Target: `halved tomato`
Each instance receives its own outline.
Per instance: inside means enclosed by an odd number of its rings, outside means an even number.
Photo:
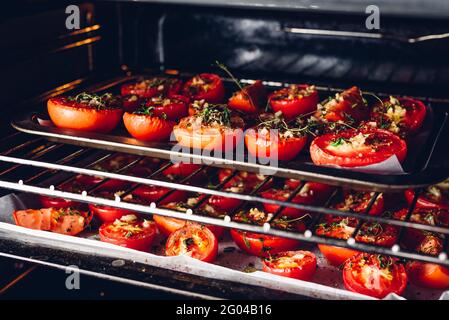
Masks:
[[[230,232],[233,239],[236,244],[241,250],[253,255],[261,257],[267,257],[284,251],[288,251],[296,249],[302,243],[298,240],[268,235],[244,231],[235,229],[231,229]],[[281,216],[270,223],[274,228],[286,230],[301,232],[305,231],[305,222],[307,218],[306,216],[294,219],[285,216]],[[253,208],[248,211],[242,211],[237,213],[234,217],[236,221],[261,225],[267,221],[268,221],[269,214],[256,208]]]
[[[419,100],[408,98],[396,98],[390,95],[390,98],[377,103],[372,109],[370,121],[374,122],[378,128],[385,129],[397,134],[404,135],[416,133],[421,128],[426,116],[426,106]]]
[[[242,91],[235,92],[232,96],[228,101],[228,105],[230,109],[238,110],[246,114],[249,113],[255,113],[263,107],[265,103],[267,94],[264,86],[261,80],[257,80],[252,84],[245,86]]]
[[[119,208],[95,204],[90,203],[88,206],[91,213],[101,221],[104,223],[114,222],[115,220],[119,219],[124,216],[133,214],[137,214],[133,211]]]
[[[183,118],[173,129],[174,135],[180,146],[199,149],[229,151],[235,148],[242,138],[244,124],[243,119],[237,116],[231,116],[229,109],[220,105],[215,105],[204,109],[202,112],[196,115]]]
[[[318,92],[314,86],[303,84],[291,85],[290,87],[281,89],[272,93],[268,99],[270,105],[274,112],[281,111],[286,119],[292,119],[298,116],[310,113],[317,109],[318,99]]]
[[[343,201],[336,204],[334,208],[341,211],[349,211],[359,213],[365,213],[371,201],[375,194],[374,192],[365,192],[353,190],[344,190],[344,196]],[[379,194],[371,207],[369,211],[369,215],[379,215],[383,213],[384,207],[384,203],[383,194]]]
[[[268,258],[262,259],[263,267],[263,271],[266,272],[281,276],[297,279],[308,281],[312,278],[316,270],[317,264],[317,260],[314,254],[309,251],[289,251],[285,252],[282,252]]]
[[[291,195],[292,191],[287,189],[277,189],[274,188],[261,192],[261,196],[266,199],[282,201],[287,201]],[[314,203],[314,199],[308,191],[304,192],[300,191],[290,202],[298,204],[310,205]],[[307,214],[308,210],[299,209],[286,206],[281,212],[282,215],[287,216],[294,218]],[[266,212],[275,213],[281,207],[278,205],[266,203],[262,203]]]
[[[206,73],[201,74],[197,75],[187,81],[184,86],[183,91],[184,95],[188,96],[193,100],[204,100],[210,103],[219,103],[223,101],[225,93],[225,89],[222,80],[218,75],[214,74]]]
[[[123,104],[123,108],[125,112],[132,112],[134,111],[140,106],[141,102],[142,99],[138,96],[134,94],[130,95],[127,95],[122,97]]]
[[[427,288],[436,289],[449,289],[449,269],[440,265],[430,263],[426,263],[418,261],[411,261],[406,264],[406,268],[407,274],[411,282],[416,285]]]
[[[355,124],[367,119],[369,115],[369,110],[366,101],[365,101],[359,88],[354,86],[340,93],[336,94],[335,98],[329,99],[326,103],[318,105],[318,110],[315,115],[318,119],[323,119],[330,122],[334,122],[341,121],[346,123]]]
[[[313,198],[313,204],[321,204],[328,200],[336,188],[333,186],[321,183],[310,181],[305,183],[304,187],[301,189],[301,193],[307,194]],[[284,189],[293,190],[297,188],[301,184],[301,180],[291,179],[285,179]]]
[[[214,234],[205,226],[194,224],[190,224],[172,233],[167,240],[166,247],[166,255],[169,256],[187,255],[196,259],[207,262],[212,262],[218,253],[218,241]]]
[[[157,229],[156,225],[153,221],[145,220],[140,220],[134,215],[126,215],[110,223],[105,223],[100,227],[99,232],[100,239],[101,241],[132,249],[146,252],[150,251],[154,238],[157,233]]]
[[[151,109],[153,114],[159,117],[174,121],[176,121],[188,115],[188,98],[178,95],[173,95],[170,97],[157,96],[147,99],[145,106]]]
[[[250,154],[259,158],[264,158],[275,159],[283,161],[288,161],[294,159],[304,147],[307,141],[307,136],[287,136],[279,134],[274,135],[268,131],[250,129],[245,132],[245,144]]]
[[[346,289],[355,292],[381,299],[391,293],[401,295],[404,291],[407,285],[407,275],[404,266],[398,262],[396,258],[375,254],[361,253],[347,260],[343,268],[343,279]]]
[[[150,98],[157,95],[161,95],[169,96],[174,95],[179,93],[182,87],[182,83],[179,79],[160,77],[156,77],[149,79],[144,79],[137,82],[129,83],[122,85],[121,90],[121,96],[136,95],[142,98]]]
[[[265,180],[266,176],[259,174],[243,171],[239,171],[237,174],[226,183],[225,182],[224,188],[232,188],[234,192],[248,192],[252,190],[261,183]],[[232,173],[234,169],[220,169],[218,173],[218,177],[220,182],[225,181]],[[266,190],[268,188],[272,186],[272,180],[269,180],[262,188],[262,190]]]
[[[67,208],[71,207],[72,208],[77,208],[79,207],[83,204],[70,199],[59,198],[42,195],[39,195],[39,199],[43,207],[48,208],[57,208],[55,209],[63,208]]]
[[[50,118],[55,125],[61,128],[96,132],[103,133],[107,133],[115,129],[121,119],[123,112],[121,100],[109,94],[105,94],[100,96],[93,94],[82,93],[74,97],[60,97],[50,98],[47,103],[47,108]]]
[[[61,208],[57,209],[53,208],[44,208],[42,209],[35,209],[17,210],[13,212],[13,218],[16,224],[16,225],[32,229],[47,231],[68,235],[75,235],[83,231],[89,224],[93,216],[87,212],[69,208]]]
[[[419,195],[416,203],[416,207],[435,209],[444,209],[449,210],[449,194],[448,190],[439,188],[438,185],[428,187],[422,194]],[[405,192],[405,198],[410,206],[415,196],[415,191],[412,189],[407,189]]]
[[[345,240],[349,239],[352,235],[358,222],[358,220],[354,218],[331,216],[327,216],[323,222],[319,224],[315,232],[317,235]],[[340,266],[348,259],[358,253],[358,251],[348,248],[328,245],[318,244],[318,248],[331,265]]]
[[[381,162],[386,160],[395,155],[400,163],[404,162],[407,152],[407,146],[405,141],[389,131],[377,129],[378,130],[347,130],[339,133],[329,134],[325,134],[314,139],[310,147],[310,152],[312,160],[316,165],[336,165],[344,167],[350,167],[365,166]]]
[[[126,112],[123,117],[124,124],[129,133],[135,138],[140,140],[149,141],[154,141],[156,142],[168,140],[172,131],[175,122],[168,120],[163,119],[159,117],[151,115],[136,113],[130,113]]]
[[[196,171],[201,168],[201,165],[192,163],[188,163],[178,162],[179,163],[175,163],[163,171],[163,175],[171,179],[172,180],[176,180],[180,178],[184,178],[192,174]]]
[[[149,202],[156,202],[166,194],[171,191],[171,189],[164,187],[149,185],[142,185],[133,191],[133,195],[135,195]],[[158,204],[166,204],[172,202],[178,202],[186,200],[187,196],[187,192],[183,190],[176,190],[171,193]]]
[[[399,235],[399,228],[395,226],[391,225],[374,222],[366,222],[361,225],[360,229],[355,238],[356,241],[366,243],[373,244],[386,247],[390,247],[394,245],[398,241]]]

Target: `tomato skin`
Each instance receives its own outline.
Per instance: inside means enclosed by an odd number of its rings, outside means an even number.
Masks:
[[[133,211],[129,210],[106,206],[93,204],[90,203],[88,206],[91,213],[100,220],[104,223],[109,223],[114,222],[117,218],[118,220],[123,216],[132,214],[136,215],[137,214]]]
[[[306,281],[310,280],[313,276],[316,270],[317,264],[316,256],[312,252],[306,251],[289,251],[276,254],[272,259],[262,259],[263,267],[262,271],[277,275],[292,278]],[[299,265],[295,267],[280,267],[276,259],[280,257],[291,257],[299,254],[304,255],[304,258],[298,263]]]
[[[184,95],[189,97],[193,100],[204,100],[210,103],[219,103],[223,101],[225,94],[225,89],[222,80],[218,75],[214,74],[206,73],[202,73],[188,80],[185,84],[183,90]],[[194,84],[195,80],[200,80],[204,82],[209,82],[206,84],[210,87],[205,86],[206,83],[196,85]],[[207,88],[207,90],[204,89]]]
[[[246,252],[251,255],[262,257],[269,257],[269,255],[273,255],[285,251],[290,251],[295,249],[300,246],[301,242],[297,240],[266,235],[237,230],[238,229],[231,229],[230,232],[233,239],[236,244],[241,250]]]
[[[407,152],[407,147],[406,142],[394,134],[388,131],[379,129],[374,130],[349,130],[336,134],[337,133],[326,134],[319,136],[312,141],[310,148],[310,154],[313,162],[317,165],[337,165],[343,167],[350,167],[365,166],[381,162],[386,160],[395,154],[400,163],[404,162]],[[331,151],[326,148],[332,143],[330,142],[342,137],[346,139],[356,136],[358,133],[368,134],[372,137],[380,137],[391,142],[391,144],[388,149],[375,152],[370,152],[366,150],[360,151],[344,152]]]
[[[43,207],[48,208],[57,208],[55,209],[64,208],[70,208],[68,207],[74,208],[78,208],[83,205],[82,204],[82,203],[74,201],[75,200],[61,198],[57,198],[43,195],[39,195],[39,199]]]
[[[163,196],[168,193],[171,189],[163,187],[156,186],[150,185],[142,185],[133,191],[133,195],[134,194],[143,199],[150,202],[155,202],[159,200]],[[166,204],[172,202],[177,202],[184,201],[187,197],[187,192],[183,190],[176,190],[162,200],[159,204]]]
[[[212,262],[216,257],[218,253],[218,242],[216,236],[207,227],[195,224],[190,224],[172,233],[167,240],[166,245],[166,256],[173,256],[178,255],[177,251],[179,244],[176,242],[187,238],[195,239],[191,237],[194,235],[201,235],[208,242],[206,247],[203,251],[198,248],[193,251],[187,251],[192,253],[189,255],[193,258],[206,262]],[[197,246],[196,239],[194,241]]]
[[[441,209],[449,210],[449,201],[446,203],[442,201],[440,202],[436,202],[431,199],[430,199],[424,195],[420,195],[417,200],[416,205],[417,208]],[[404,194],[407,202],[409,205],[412,203],[415,196],[415,191],[412,189],[407,189]]]
[[[163,117],[164,113],[167,120],[176,121],[183,117],[188,116],[188,104],[189,100],[186,97],[178,95],[173,95],[169,98],[160,97],[158,98],[150,98],[146,103],[146,107],[154,106],[153,114],[158,117]],[[165,105],[155,103],[155,101],[165,101],[166,101]]]
[[[237,199],[233,198],[218,196],[213,195],[209,198],[208,203],[219,211],[224,212],[230,212],[237,208],[238,206],[242,204],[242,200]]]
[[[368,118],[369,114],[368,108],[363,99],[361,92],[359,88],[354,86],[340,93],[341,100],[332,99],[324,105],[324,114],[321,110],[317,111],[316,116],[318,118],[323,118],[328,121],[333,122],[341,121],[345,122],[349,120],[348,115],[352,119],[357,123]]]
[[[316,110],[319,98],[317,89],[312,91],[309,95],[301,97],[295,97],[292,99],[286,98],[282,98],[282,96],[286,95],[288,96],[292,90],[291,88],[284,88],[274,92],[269,96],[268,101],[274,112],[282,111],[283,116],[287,119],[291,119],[295,118],[300,115],[306,114]],[[300,84],[295,86],[300,90],[304,90],[311,86],[304,84]]]
[[[162,119],[158,117],[152,116],[142,115],[130,113],[126,112],[123,117],[124,124],[129,133],[135,138],[139,140],[148,141],[153,141],[158,142],[168,140],[172,131],[173,127],[175,123],[171,121]]]
[[[398,263],[394,258],[389,258],[393,260],[391,268],[392,280],[391,284],[386,281],[377,273],[377,278],[373,279],[369,279],[369,283],[366,282],[357,268],[355,271],[353,266],[357,266],[363,258],[367,260],[367,264],[378,270],[381,268],[379,266],[375,261],[377,255],[373,255],[365,253],[360,253],[347,261],[343,269],[343,279],[346,289],[355,292],[381,299],[391,293],[401,295],[404,291],[407,285],[407,275],[404,266]]]
[[[155,222],[150,222],[149,227],[144,228],[144,232],[135,238],[127,238],[119,234],[111,232],[109,229],[113,223],[103,223],[99,229],[99,235],[101,241],[124,247],[131,249],[147,252],[151,249],[151,246],[155,237],[157,233],[157,228]]]
[[[139,106],[141,102],[141,98],[136,95],[129,95],[122,97],[122,99],[124,112],[132,112],[136,110]]]
[[[121,96],[136,95],[142,98],[150,98],[154,96],[162,94],[170,97],[179,93],[182,87],[182,81],[177,79],[169,78],[159,78],[157,77],[149,79],[125,84],[121,86]],[[154,81],[154,84],[150,83]]]
[[[121,108],[97,110],[97,109],[88,107],[74,101],[69,101],[64,97],[56,97],[54,98],[50,98],[47,103],[47,108],[50,118],[55,125],[56,126],[61,128],[95,132],[102,133],[107,133],[115,129],[120,121],[124,111]]]
[[[359,253],[359,251],[354,250],[342,247],[326,245],[322,244],[318,244],[318,247],[320,251],[326,259],[331,265],[339,267],[340,266],[346,261],[355,255]]]
[[[306,182],[305,186],[310,190],[310,194],[313,199],[313,204],[320,204],[328,200],[336,188],[333,186],[321,183],[309,181],[310,182]],[[301,183],[301,181],[294,179],[286,179],[284,186],[285,189],[293,190],[297,188]]]
[[[258,80],[254,82],[254,83],[243,88],[243,90],[236,92],[232,96],[228,101],[228,105],[230,109],[238,110],[244,113],[254,113],[260,109],[264,106],[264,101],[266,97],[266,91],[262,81]]]
[[[416,285],[422,287],[433,289],[449,289],[449,269],[445,267],[436,264],[420,262],[421,261],[411,261],[406,264],[406,268],[407,274],[411,282]]]
[[[277,137],[273,140],[270,140],[270,135],[261,136],[256,130],[247,130],[245,134],[245,144],[250,154],[256,157],[261,158],[277,159],[283,161],[289,161],[296,157],[306,144],[307,140],[306,136],[302,137],[282,138]]]
[[[261,197],[268,199],[282,201],[286,201],[291,192],[291,191],[272,188],[261,193]],[[281,211],[283,216],[287,216],[293,218],[297,218],[307,213],[309,211],[290,207],[286,207]],[[310,205],[314,203],[314,198],[309,195],[302,196],[301,194],[297,194],[290,202],[298,204]],[[280,206],[275,204],[263,203],[265,211],[270,213],[274,213],[278,210]]]

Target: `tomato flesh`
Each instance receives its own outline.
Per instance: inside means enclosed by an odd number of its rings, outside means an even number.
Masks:
[[[188,96],[193,100],[204,100],[210,103],[219,103],[223,101],[225,93],[224,85],[220,77],[215,74],[203,73],[193,77],[186,82],[183,89],[184,95]]]
[[[299,85],[293,85],[288,88],[286,88],[273,92],[269,97],[269,103],[274,112],[281,111],[286,119],[292,119],[300,115],[307,114],[316,110],[318,102],[318,91],[312,86],[301,84]]]

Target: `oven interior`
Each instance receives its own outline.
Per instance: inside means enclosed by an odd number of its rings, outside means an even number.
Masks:
[[[223,63],[240,79],[261,79],[267,81],[312,83],[326,87],[345,88],[354,84],[373,92],[388,94],[403,94],[426,98],[432,104],[436,117],[442,117],[448,110],[449,67],[446,62],[449,51],[449,38],[441,36],[448,32],[446,20],[436,18],[393,16],[382,17],[380,30],[367,31],[365,27],[366,15],[320,12],[217,7],[210,6],[166,5],[137,2],[97,2],[80,4],[81,30],[66,30],[64,5],[47,2],[38,5],[20,2],[13,8],[11,17],[4,17],[0,31],[5,39],[2,43],[4,82],[0,89],[0,102],[6,116],[1,118],[4,137],[1,144],[1,156],[83,168],[92,168],[100,161],[113,157],[115,153],[63,144],[16,132],[8,125],[13,115],[28,109],[31,101],[42,100],[61,93],[74,92],[120,77],[141,73],[217,72],[216,61]],[[143,286],[150,284],[160,289],[175,288],[177,293],[195,292],[191,297],[268,297],[274,295],[279,298],[298,297],[295,293],[221,279],[212,282],[201,276],[172,271],[127,260],[124,268],[118,268],[110,257],[94,257],[86,252],[68,253],[60,248],[41,246],[29,239],[19,243],[8,237],[2,234],[1,252],[6,256],[24,258],[55,267],[71,264],[82,265],[85,269],[113,280],[133,279]],[[43,166],[2,161],[0,178],[3,187],[18,191],[31,184],[40,188],[30,192],[53,192],[50,185],[57,186],[73,178],[73,173]],[[359,245],[361,249],[390,254],[404,258],[417,257],[413,252]],[[418,259],[448,265],[447,256],[422,256]],[[436,151],[445,162],[437,165],[448,168],[449,150],[443,147]],[[114,172],[125,180],[129,179],[124,172],[142,159],[137,159]],[[445,227],[412,225],[428,231],[449,233]],[[206,168],[202,168],[177,184],[191,186],[190,179]],[[333,239],[321,239],[317,242],[349,246]],[[247,194],[257,202],[257,188]],[[371,207],[380,194],[373,193]],[[2,195],[10,193],[9,189],[1,189]],[[332,212],[330,208],[324,208],[321,213]],[[409,227],[409,221],[397,225]],[[308,240],[302,233],[297,239]],[[150,209],[138,208],[149,214]]]

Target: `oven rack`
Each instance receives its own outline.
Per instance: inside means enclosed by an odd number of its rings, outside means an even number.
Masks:
[[[0,187],[11,190],[64,198],[131,210],[149,215],[153,214],[230,228],[317,243],[339,246],[369,252],[391,255],[401,258],[419,260],[449,266],[449,260],[447,256],[448,243],[446,235],[444,250],[437,256],[419,254],[402,248],[400,244],[401,238],[391,247],[381,247],[355,241],[355,237],[363,221],[376,221],[380,223],[386,223],[400,227],[402,236],[405,227],[411,227],[421,230],[443,234],[449,234],[449,228],[438,226],[420,224],[409,220],[421,190],[416,190],[412,205],[408,207],[407,218],[403,221],[382,217],[371,216],[367,214],[380,193],[374,192],[365,213],[361,214],[336,210],[329,207],[337,192],[332,193],[325,206],[305,205],[291,202],[294,196],[301,191],[304,182],[294,189],[287,202],[262,198],[256,193],[274,177],[268,176],[250,192],[240,194],[222,190],[224,184],[237,174],[236,170],[225,180],[214,187],[193,185],[191,179],[205,170],[218,170],[203,166],[177,182],[160,180],[157,176],[172,164],[168,161],[163,161],[158,168],[146,177],[128,176],[125,171],[134,167],[145,157],[141,156],[118,168],[115,173],[91,169],[94,165],[114,157],[117,153],[77,147],[51,142],[41,138],[30,139],[30,136],[20,133],[1,139],[1,145],[7,147],[0,152]],[[302,233],[272,228],[268,222],[261,226],[233,221],[233,215],[252,204],[269,203],[282,206],[269,221],[273,220],[285,206],[307,210],[314,213],[314,218],[307,226],[307,230]],[[171,191],[160,198],[159,202],[175,190],[184,190],[199,194],[206,194],[205,198],[185,213],[161,207],[156,203],[146,205],[123,201],[123,197],[132,192],[140,184],[153,185],[170,188]],[[359,223],[352,236],[347,241],[319,236],[313,233],[323,214],[360,218]],[[244,200],[243,205],[221,218],[217,218],[194,214],[196,210],[207,198],[214,195]],[[103,181],[89,189],[77,193],[58,190],[58,186],[71,181],[79,174],[104,177]],[[111,178],[131,182],[130,187],[119,196],[115,194],[115,199],[104,198],[93,193]]]
[[[424,125],[427,132],[416,141],[411,141],[408,157],[403,165],[406,172],[386,174],[375,172],[356,171],[330,167],[314,165],[306,154],[302,153],[293,161],[279,163],[274,170],[270,166],[249,159],[246,150],[244,159],[212,154],[204,154],[198,150],[188,150],[176,148],[174,142],[158,143],[141,141],[130,137],[124,128],[119,128],[108,134],[102,134],[91,132],[83,132],[48,126],[40,125],[38,120],[41,116],[36,110],[43,111],[46,99],[54,96],[82,90],[92,92],[114,92],[118,94],[120,85],[144,77],[162,76],[169,77],[175,76],[181,79],[187,79],[196,74],[173,69],[168,69],[161,72],[153,69],[136,72],[128,70],[126,65],[122,68],[127,71],[126,75],[117,76],[100,81],[94,79],[82,85],[71,87],[64,91],[50,91],[33,100],[27,102],[27,109],[34,111],[19,115],[10,123],[14,128],[21,132],[47,138],[52,141],[80,146],[166,159],[171,159],[175,158],[218,167],[235,169],[252,172],[259,172],[263,171],[278,177],[317,181],[338,186],[348,186],[356,188],[382,192],[404,190],[408,188],[422,188],[439,182],[446,178],[444,174],[447,164],[441,156],[440,149],[444,147],[444,135],[449,129],[449,114],[439,109],[449,105],[449,100],[429,97],[413,97],[423,101],[428,107],[428,115]],[[315,86],[323,98],[345,90],[337,86],[322,85]],[[262,82],[270,91],[291,85],[291,81],[273,79]],[[362,91],[367,96],[376,96],[384,99],[390,95],[403,96],[392,93],[368,91]],[[222,77],[229,93],[229,88],[234,88],[234,82],[231,78]],[[239,78],[239,82],[247,84],[253,83],[255,79]],[[438,117],[433,113],[438,109]]]

